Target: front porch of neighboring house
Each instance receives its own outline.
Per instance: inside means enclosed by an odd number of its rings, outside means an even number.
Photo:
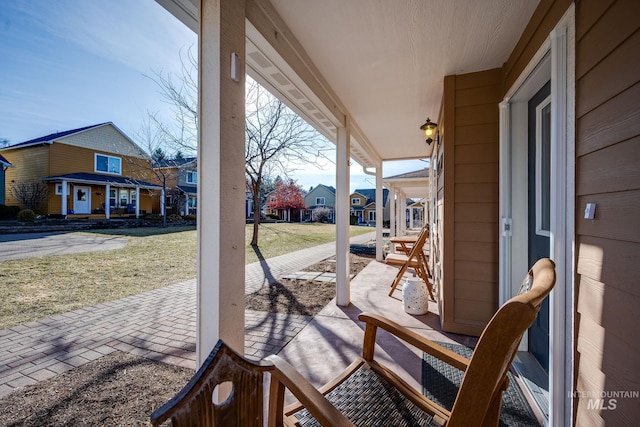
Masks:
[[[160,213],[160,203],[163,193],[162,187],[146,182],[124,177],[113,177],[96,174],[81,173],[50,177],[42,180],[50,184],[47,211],[48,215],[71,219],[100,219],[123,218],[138,218],[142,215],[153,213]]]
[[[197,186],[179,185],[176,187],[178,191],[176,195],[178,199],[175,204],[167,203],[167,209],[176,209],[173,211],[167,210],[167,215],[174,213],[176,213],[182,216],[189,215],[197,215]]]

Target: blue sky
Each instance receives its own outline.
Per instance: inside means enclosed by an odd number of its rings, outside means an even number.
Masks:
[[[130,136],[140,129],[140,124],[150,110],[169,116],[168,107],[159,96],[156,84],[144,75],[152,75],[153,71],[180,72],[179,51],[197,45],[197,36],[181,24],[153,0],[70,1],[66,0],[0,1],[0,4],[0,119],[0,138],[8,138],[12,144],[51,133],[108,121],[112,121],[122,130]]]
[[[60,131],[111,121],[134,140],[149,112],[158,113],[159,117],[169,121],[171,109],[160,96],[156,83],[148,77],[158,72],[180,75],[180,53],[197,47],[197,36],[152,0],[0,0],[0,127],[0,138],[6,138],[13,144]],[[325,170],[310,168],[293,173],[292,178],[305,189],[318,184],[335,185],[335,173],[333,165],[328,164]],[[373,177],[364,175],[355,163],[351,175],[351,188],[374,188]],[[384,165],[384,175],[389,176],[425,167],[426,163],[416,161],[403,165]]]

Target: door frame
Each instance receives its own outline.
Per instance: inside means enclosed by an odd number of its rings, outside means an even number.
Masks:
[[[517,293],[521,281],[528,268],[527,253],[527,173],[527,147],[514,142],[527,140],[526,112],[528,99],[547,81],[551,79],[551,219],[550,254],[556,265],[556,286],[550,297],[549,388],[549,426],[572,426],[572,418],[574,301],[575,177],[575,6],[572,4],[510,89],[500,104],[500,201],[499,205],[500,223],[499,250],[499,300],[501,304]],[[521,349],[528,349],[528,339],[525,333]]]
[[[73,212],[76,214],[91,214],[91,197],[92,187],[89,185],[74,185],[74,190],[72,194],[73,196]],[[78,212],[77,205],[77,198],[76,200],[77,191],[81,189],[86,191],[86,206],[87,212]]]

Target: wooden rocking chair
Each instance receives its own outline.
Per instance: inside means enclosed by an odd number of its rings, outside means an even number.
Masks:
[[[535,320],[541,304],[555,284],[555,270],[553,262],[543,258],[533,266],[523,281],[520,294],[507,301],[496,313],[485,328],[470,359],[465,358],[383,317],[371,314],[361,314],[358,318],[366,323],[362,358],[357,359],[335,380],[318,390],[310,384],[293,368],[277,356],[270,356],[265,362],[255,363],[246,361],[220,342],[195,376],[176,397],[151,415],[151,424],[157,425],[170,418],[174,426],[263,426],[263,375],[269,371],[271,379],[269,394],[268,426],[447,426],[454,427],[497,426],[501,408],[502,394],[508,384],[507,374],[524,333]],[[402,340],[428,353],[465,372],[451,411],[437,405],[413,388],[395,373],[374,358],[376,332],[380,327]],[[224,402],[212,404],[212,393],[216,385],[226,381],[232,382],[232,392]],[[285,389],[289,389],[298,401],[283,409]]]

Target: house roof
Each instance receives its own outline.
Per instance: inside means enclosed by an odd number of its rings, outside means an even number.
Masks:
[[[5,158],[1,155],[0,156],[0,166],[7,167],[16,167],[12,164]]]
[[[160,161],[154,163],[154,167],[161,168],[179,167],[193,162],[197,161],[197,157],[187,157],[189,158],[175,159],[167,159]]]
[[[186,194],[193,195],[197,194],[197,186],[185,185],[178,185],[177,188]]]
[[[318,184],[318,185],[312,188],[307,194],[309,194],[315,190],[320,187],[324,187],[326,189],[330,192],[334,194],[336,193],[336,189],[335,188],[331,186],[327,186],[322,184]]]
[[[52,144],[55,140],[71,135],[82,132],[109,124],[113,124],[110,122],[104,122],[106,123],[97,124],[80,128],[59,132],[54,133],[44,136],[30,140],[11,145],[2,149],[5,150],[33,145],[42,144]]]
[[[422,178],[429,178],[429,168],[426,168],[414,171],[413,171],[384,178],[386,180],[399,179]]]
[[[367,203],[375,203],[376,199],[376,190],[374,189],[357,189],[353,192],[359,194],[367,198]],[[384,188],[383,191],[383,206],[385,206],[387,202],[389,193],[388,189]]]
[[[150,189],[163,189],[159,185],[128,177],[117,176],[92,173],[79,172],[77,173],[73,173],[48,177],[43,179],[42,181],[57,182],[64,180],[77,183],[94,184],[109,184],[126,187],[142,187]]]

